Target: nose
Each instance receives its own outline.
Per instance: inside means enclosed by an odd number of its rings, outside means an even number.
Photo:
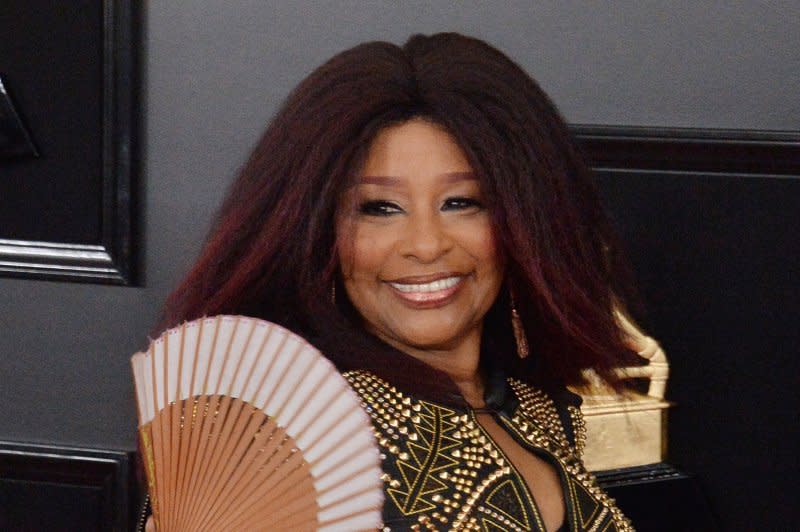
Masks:
[[[435,213],[421,214],[410,215],[406,224],[400,248],[400,252],[404,257],[411,258],[423,263],[429,263],[434,262],[449,251],[453,245],[453,241],[448,232],[445,221],[436,212]]]

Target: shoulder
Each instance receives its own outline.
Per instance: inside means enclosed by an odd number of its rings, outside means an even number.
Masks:
[[[586,432],[585,423],[580,408],[582,400],[580,396],[570,391],[564,387],[546,391],[516,378],[508,378],[508,383],[519,404],[518,409],[519,413],[535,424],[558,443],[571,449],[578,457],[582,457],[586,439]]]
[[[362,370],[352,370],[341,373],[342,375],[362,401],[362,405],[375,422],[379,417],[390,417],[402,415],[412,405],[412,398],[381,378],[370,372]]]
[[[370,372],[363,370],[349,370],[341,373],[342,375],[349,384],[362,398],[377,395],[369,392],[386,391],[394,391],[393,387],[387,382]]]

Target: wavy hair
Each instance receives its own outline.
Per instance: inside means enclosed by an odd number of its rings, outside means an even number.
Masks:
[[[478,177],[492,217],[493,229],[507,268],[506,283],[513,296],[531,347],[531,357],[520,362],[515,355],[507,292],[499,297],[485,319],[483,353],[511,374],[536,381],[543,386],[582,383],[582,370],[590,367],[613,384],[613,369],[630,356],[612,309],[627,292],[624,271],[608,219],[604,213],[587,166],[557,109],[533,79],[504,54],[482,41],[452,33],[414,36],[401,46],[383,42],[365,43],[340,53],[315,70],[295,88],[267,128],[225,199],[199,260],[166,301],[161,329],[205,315],[231,313],[255,316],[277,322],[309,338],[342,370],[359,368],[372,371],[403,388],[427,392],[440,398],[457,396],[453,383],[422,363],[383,344],[364,330],[345,298],[345,290],[337,290],[338,303],[331,302],[331,287],[336,282],[338,262],[333,221],[339,199],[356,174],[373,137],[384,127],[420,117],[440,125],[456,139]]]

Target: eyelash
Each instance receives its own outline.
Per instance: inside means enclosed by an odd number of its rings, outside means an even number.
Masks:
[[[469,197],[455,197],[449,198],[445,201],[445,206],[450,206],[454,208],[461,209],[467,209],[474,208],[483,209],[483,205],[482,202],[475,198]]]
[[[382,200],[372,200],[368,201],[365,201],[359,205],[358,213],[371,216],[388,216],[400,212],[401,209],[395,204],[391,202]]]
[[[382,200],[369,200],[361,203],[358,209],[359,213],[370,216],[389,216],[402,212],[402,208],[393,202]],[[464,210],[476,208],[483,209],[483,205],[479,200],[469,197],[453,197],[445,200],[441,210]]]

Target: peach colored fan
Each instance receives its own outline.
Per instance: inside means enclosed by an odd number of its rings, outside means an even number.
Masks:
[[[368,418],[354,392],[329,361],[302,338],[271,322],[240,316],[219,316],[191,321],[167,331],[151,343],[148,351],[135,354],[132,360],[139,416],[139,429],[154,518],[158,531],[195,530],[372,530],[380,526],[383,497],[379,454]]]

